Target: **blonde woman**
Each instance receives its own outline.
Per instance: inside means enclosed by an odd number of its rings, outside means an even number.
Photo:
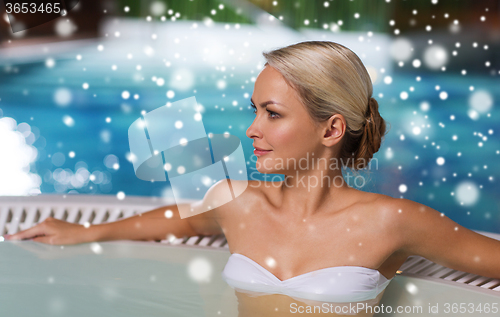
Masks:
[[[167,207],[175,212],[171,219],[164,218],[165,207],[112,223],[96,225],[86,228],[51,218],[34,227],[13,235],[8,239],[27,239],[52,244],[65,244],[122,239],[145,240],[163,240],[169,233],[178,236],[225,234],[232,254],[222,275],[230,285],[240,291],[240,304],[257,309],[252,297],[244,297],[245,292],[276,293],[299,299],[339,302],[377,301],[399,268],[410,255],[419,255],[439,264],[455,269],[494,278],[500,278],[500,242],[476,233],[454,222],[436,210],[416,202],[358,190],[348,185],[342,174],[342,167],[357,170],[367,168],[373,156],[379,149],[386,131],[386,123],[380,115],[377,102],[372,96],[372,82],[357,54],[339,44],[322,40],[299,43],[264,53],[266,64],[256,80],[251,101],[257,115],[245,134],[253,140],[258,172],[284,174],[284,180],[279,182],[250,181],[244,193],[229,203],[192,217],[180,219],[176,205]],[[191,207],[206,209],[213,201],[222,198],[220,181],[208,191],[203,200]],[[241,182],[232,181],[232,186],[245,186]],[[277,303],[277,297],[273,297],[272,303]]]

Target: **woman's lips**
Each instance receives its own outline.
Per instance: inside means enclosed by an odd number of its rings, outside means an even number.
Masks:
[[[257,148],[254,149],[254,154],[257,156],[261,156],[266,154],[272,151],[273,150],[264,150]]]

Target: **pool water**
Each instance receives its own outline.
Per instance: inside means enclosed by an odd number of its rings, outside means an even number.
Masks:
[[[0,244],[0,250],[4,256],[0,262],[0,268],[3,273],[0,282],[2,312],[7,316],[116,316],[125,317],[130,316],[209,317],[224,316],[228,317],[263,316],[294,316],[299,306],[320,306],[324,303],[308,300],[302,301],[281,294],[253,295],[233,289],[222,280],[221,273],[229,256],[228,251],[173,247],[150,243],[123,241],[74,245],[60,247],[29,241],[9,241]],[[345,306],[350,303],[331,303],[327,305]],[[383,297],[381,293],[371,305],[375,305]]]
[[[233,289],[223,280],[221,274],[230,255],[229,251],[194,247],[179,247],[147,242],[119,241],[62,246],[48,245],[31,241],[0,241],[0,303],[3,315],[21,317],[78,316],[142,316],[197,317],[296,316],[300,310],[317,307],[322,310],[307,316],[322,316],[342,309],[354,316],[387,316],[390,308],[393,316],[432,316],[446,314],[446,303],[468,303],[462,316],[486,316],[486,305],[491,309],[498,304],[499,295],[485,289],[444,280],[437,280],[400,275],[396,275],[386,289],[370,304],[373,308],[370,312],[362,312],[366,305],[360,307],[358,303],[326,303],[295,299],[281,294],[255,295]],[[437,309],[438,314],[430,312],[430,308]],[[470,312],[471,304],[475,310]]]
[[[9,242],[0,243],[2,258],[0,265],[2,273],[0,279],[0,302],[3,316],[123,316],[167,316],[171,317],[200,316],[238,316],[235,292],[219,277],[229,255],[228,251],[217,251],[171,247],[157,244],[125,241],[67,246],[53,246],[30,241]]]

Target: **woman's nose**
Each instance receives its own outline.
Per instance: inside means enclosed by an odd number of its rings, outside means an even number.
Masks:
[[[252,139],[255,137],[260,138],[262,137],[262,133],[259,127],[258,128],[257,116],[249,127],[246,132],[247,137],[248,137]]]

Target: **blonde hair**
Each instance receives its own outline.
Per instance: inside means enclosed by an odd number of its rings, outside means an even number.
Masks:
[[[314,121],[319,122],[325,121],[335,114],[342,114],[346,121],[347,126],[339,156],[342,163],[349,162],[353,171],[365,168],[373,156],[379,149],[386,132],[386,123],[379,113],[377,101],[372,97],[373,89],[370,77],[365,67],[357,55],[349,49],[337,43],[326,41],[307,41],[263,53],[268,65],[279,71],[289,85],[298,92],[299,97]]]

